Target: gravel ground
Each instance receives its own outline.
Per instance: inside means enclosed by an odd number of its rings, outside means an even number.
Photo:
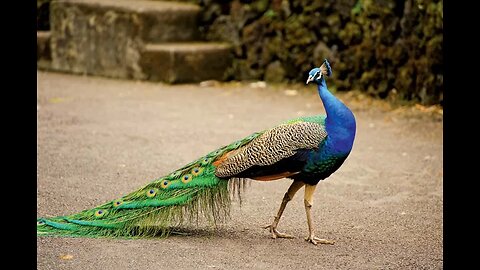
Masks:
[[[384,102],[376,101],[359,94],[348,93],[338,95],[356,114],[358,131],[353,151],[342,167],[329,178],[318,185],[312,210],[318,236],[336,241],[335,245],[312,245],[304,241],[307,231],[302,191],[288,204],[278,230],[295,235],[296,239],[271,239],[267,230],[260,228],[272,221],[290,181],[252,182],[245,194],[241,206],[236,200],[232,206],[230,219],[216,228],[204,223],[186,228],[188,235],[175,235],[165,239],[132,240],[37,237],[37,269],[333,269],[443,269],[443,123],[441,114],[436,110],[420,106],[393,107]],[[43,72],[38,71],[37,181],[37,213],[38,217],[70,214],[119,197],[219,147],[256,131],[271,127],[282,121],[299,116],[325,113],[313,85],[299,86],[293,90],[282,86],[258,88],[232,83],[202,87],[193,84],[172,86],[156,83],[128,81]]]

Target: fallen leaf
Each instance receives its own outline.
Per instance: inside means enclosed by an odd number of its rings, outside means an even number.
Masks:
[[[64,254],[66,255],[61,255],[60,258],[64,260],[69,260],[73,259],[73,255],[69,254]]]
[[[56,97],[49,99],[49,102],[52,103],[59,103],[64,102],[64,99],[60,97]]]

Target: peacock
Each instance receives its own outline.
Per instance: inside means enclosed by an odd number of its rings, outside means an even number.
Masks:
[[[271,181],[285,178],[293,180],[282,200],[279,210],[272,223],[265,227],[273,238],[292,238],[294,236],[277,231],[278,224],[287,204],[301,188],[305,186],[304,203],[309,233],[305,240],[313,244],[331,244],[335,242],[315,237],[313,218],[311,212],[314,192],[319,181],[328,177],[342,165],[352,150],[356,129],[355,117],[351,110],[328,90],[325,77],[332,75],[331,65],[326,58],[320,67],[310,70],[306,84],[313,82],[317,85],[319,95],[327,114],[300,117],[283,122],[276,126],[250,135],[213,151],[160,178],[154,180],[139,189],[121,197],[89,209],[74,214],[63,216],[37,218],[37,236],[82,237],[124,237],[128,238],[147,237],[168,237],[177,227],[200,217],[206,217],[214,223],[228,216],[232,198],[243,189],[248,181]]]

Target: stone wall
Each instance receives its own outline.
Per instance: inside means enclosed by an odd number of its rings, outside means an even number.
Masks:
[[[234,0],[230,1],[210,0],[191,0],[203,7],[201,19],[201,30],[207,39],[227,41],[234,45],[235,59],[234,64],[229,73],[230,79],[242,80],[247,79],[265,80],[275,82],[287,81],[294,82],[306,81],[307,71],[320,63],[325,57],[329,59],[333,67],[334,87],[339,90],[357,89],[382,98],[392,94],[402,99],[416,101],[425,104],[441,104],[443,100],[443,57],[442,53],[443,33],[443,1],[433,0],[321,0],[298,0],[294,1],[282,0]]]

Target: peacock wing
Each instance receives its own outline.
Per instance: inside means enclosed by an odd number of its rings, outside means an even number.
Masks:
[[[248,177],[260,180],[274,180],[270,178],[273,177],[276,179],[288,176],[299,171],[304,164],[309,151],[316,149],[326,137],[327,133],[324,126],[318,123],[305,121],[295,121],[282,124],[267,130],[247,144],[233,151],[228,152],[219,158],[214,164],[216,166],[215,175],[220,178],[235,177]]]

